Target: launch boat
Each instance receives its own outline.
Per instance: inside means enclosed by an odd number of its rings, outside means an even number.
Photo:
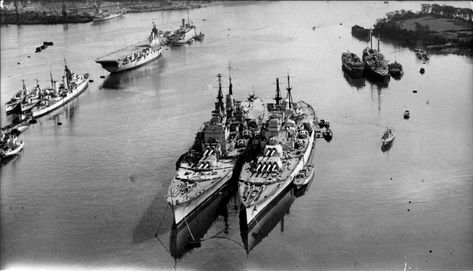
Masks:
[[[251,118],[260,112],[264,114],[263,102],[259,98],[249,99],[244,102],[238,102],[233,99],[232,86],[230,77],[229,93],[226,100],[226,107],[223,101],[221,82],[221,76],[219,73],[218,77],[219,87],[217,101],[210,121],[206,122],[197,134],[193,145],[189,151],[181,156],[176,164],[177,172],[170,185],[168,191],[167,201],[174,211],[174,222],[178,228],[193,217],[198,210],[204,208],[218,192],[223,190],[230,182],[238,159],[245,150],[252,135],[260,129],[256,120]]]
[[[150,35],[147,41],[129,46],[117,51],[113,52],[95,60],[97,63],[101,64],[103,68],[112,73],[124,71],[130,69],[136,68],[158,58],[162,54],[163,50],[156,25],[153,22],[153,27]]]
[[[253,156],[249,158],[250,162],[244,163],[239,180],[239,196],[242,203],[240,217],[250,229],[270,209],[273,202],[277,202],[278,197],[286,190],[306,164],[312,152],[314,141],[315,127],[317,120],[314,109],[308,104],[302,101],[294,103],[292,98],[288,75],[287,99],[283,101],[280,92],[278,78],[276,82],[276,90],[275,103],[267,103],[268,115],[262,125],[260,143],[255,149]]]

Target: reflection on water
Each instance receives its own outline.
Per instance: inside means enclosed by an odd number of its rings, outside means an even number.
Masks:
[[[385,152],[389,151],[394,143],[395,140],[393,140],[387,144],[383,144],[381,147],[381,151],[384,152]]]
[[[280,198],[267,207],[269,208],[261,219],[251,227],[249,229],[245,218],[245,209],[241,207],[240,216],[240,231],[243,243],[247,253],[248,253],[266,237],[275,227],[280,221],[280,231],[284,232],[284,216],[289,213],[290,208],[295,199],[294,188],[291,183],[278,197]]]
[[[114,90],[122,89],[127,83],[139,80],[146,77],[154,77],[158,74],[162,72],[162,70],[165,66],[165,59],[161,57],[150,62],[138,68],[117,73],[112,73],[107,76],[103,83],[101,88],[110,89],[116,89]]]
[[[178,228],[173,220],[172,229],[170,235],[170,252],[172,257],[179,259],[186,253],[193,249],[201,246],[202,238],[211,226],[219,217],[223,217],[224,229],[206,240],[217,237],[222,237],[218,235],[228,233],[228,213],[227,204],[236,191],[236,184],[234,183],[222,189],[220,193],[216,193],[215,197],[211,199],[192,214],[192,216],[181,225]]]
[[[347,82],[348,82],[350,86],[354,87],[358,90],[364,87],[365,85],[365,79],[364,77],[360,78],[353,78],[345,72],[343,70],[343,76]]]

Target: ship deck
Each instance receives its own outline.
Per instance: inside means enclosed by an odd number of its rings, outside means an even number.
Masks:
[[[131,45],[126,47],[110,53],[106,55],[96,59],[95,61],[99,63],[101,62],[116,61],[119,59],[124,58],[132,54],[141,50],[149,47],[149,46],[144,40],[143,42]]]

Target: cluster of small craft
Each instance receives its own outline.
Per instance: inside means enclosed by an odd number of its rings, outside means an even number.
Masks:
[[[365,77],[375,82],[387,82],[391,76],[396,79],[400,79],[404,73],[402,65],[396,61],[393,63],[388,64],[383,55],[379,49],[379,44],[380,40],[378,36],[378,48],[374,49],[372,45],[372,31],[356,25],[352,27],[352,34],[357,37],[369,37],[370,47],[366,47],[363,51],[361,60],[355,53],[349,52],[343,52],[341,58],[343,71],[351,78],[360,78]],[[382,149],[388,149],[395,138],[395,134],[393,128],[387,128],[382,137]],[[430,59],[426,51],[419,49],[413,49],[417,57],[424,64]],[[405,110],[403,114],[403,119],[410,119],[410,110]],[[422,66],[419,72],[422,74],[426,73],[425,70]],[[417,89],[412,92],[417,93]]]
[[[71,101],[82,93],[87,89],[89,82],[93,82],[87,74],[78,74],[71,72],[66,63],[61,82],[55,81],[51,73],[50,86],[44,88],[40,86],[37,79],[35,88],[28,89],[23,79],[23,86],[5,105],[5,111],[7,115],[13,114],[18,116],[16,122],[2,128],[0,134],[2,136],[0,158],[6,158],[18,154],[24,146],[24,142],[17,140],[18,135],[29,127],[30,124],[35,123],[37,119],[62,107]],[[119,72],[139,67],[149,62],[158,58],[163,53],[163,45],[174,46],[188,44],[195,40],[202,40],[204,35],[201,33],[197,34],[195,25],[188,20],[187,24],[183,18],[181,27],[174,31],[162,31],[157,29],[154,23],[151,33],[146,41],[126,47],[96,60],[105,69],[112,73]],[[54,43],[45,41],[42,46],[36,48],[36,53],[50,46]]]
[[[294,187],[301,188],[313,177],[314,167],[309,161],[315,142],[315,138],[325,137],[328,141],[333,135],[329,128],[330,122],[319,121],[312,106],[303,101],[293,102],[289,75],[287,79],[287,95],[285,99],[282,98],[278,79],[276,79],[276,89],[275,102],[266,104],[253,94],[243,101],[238,101],[233,98],[233,87],[229,77],[229,91],[224,102],[221,83],[221,75],[218,75],[218,97],[210,118],[197,133],[192,147],[177,160],[176,167],[176,174],[169,185],[167,200],[173,211],[175,226],[178,228],[186,224],[198,211],[203,209],[211,198],[219,193],[234,181],[238,181],[238,191],[240,199],[243,204],[242,214],[247,226],[251,227],[263,216],[269,205],[292,184]]]

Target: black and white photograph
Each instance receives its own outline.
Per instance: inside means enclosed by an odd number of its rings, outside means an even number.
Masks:
[[[440,270],[473,270],[473,1],[240,1],[118,0],[0,0],[0,269],[5,270],[357,270]]]

